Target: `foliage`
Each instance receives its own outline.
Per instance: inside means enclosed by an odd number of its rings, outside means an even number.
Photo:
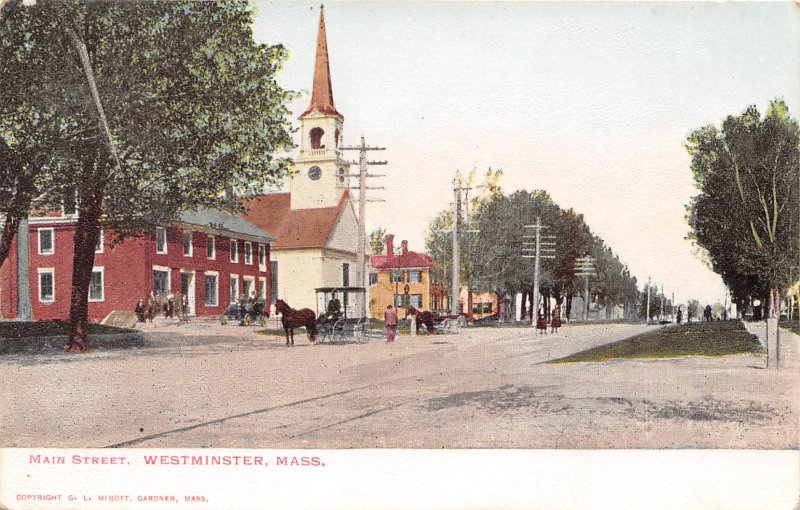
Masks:
[[[65,196],[78,196],[78,215],[70,322],[85,322],[86,299],[95,243],[102,224],[122,236],[136,235],[174,219],[181,210],[208,207],[234,209],[237,205],[222,195],[229,188],[246,195],[261,192],[265,186],[278,183],[288,172],[289,160],[282,156],[292,145],[286,105],[293,95],[278,86],[275,76],[286,56],[285,48],[254,43],[251,30],[252,12],[246,1],[204,2],[129,2],[73,0],[57,1],[40,0],[35,7],[23,7],[15,0],[0,11],[0,90],[0,137],[18,154],[38,154],[46,163],[36,175],[35,188],[43,200],[57,208]],[[0,189],[10,189],[15,185],[4,176]]]
[[[387,232],[386,228],[378,228],[369,233],[369,244],[371,248],[371,253],[377,255],[382,254],[385,250],[385,243]]]
[[[772,102],[763,119],[754,106],[750,106],[739,116],[727,116],[719,130],[714,126],[706,126],[695,131],[688,138],[686,147],[692,158],[691,168],[700,194],[694,197],[689,207],[688,221],[692,230],[690,238],[706,251],[714,271],[720,274],[737,302],[742,303],[752,296],[766,296],[769,291],[786,290],[798,276],[798,266],[800,235],[798,216],[800,185],[800,132],[797,121],[791,118],[785,102],[778,100]]]

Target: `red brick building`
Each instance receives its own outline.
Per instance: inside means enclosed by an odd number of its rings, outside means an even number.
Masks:
[[[239,217],[220,211],[206,209],[182,215],[176,224],[158,228],[140,238],[130,239],[112,247],[113,232],[103,232],[97,247],[89,296],[89,320],[101,320],[113,310],[134,310],[139,299],[146,299],[151,293],[188,295],[189,315],[218,315],[240,296],[254,293],[269,303],[271,295],[270,235]],[[76,217],[56,216],[30,218],[29,229],[30,270],[29,275],[30,295],[34,320],[68,319],[71,288],[73,254]],[[17,314],[17,274],[16,245],[0,270],[0,318],[14,318]]]

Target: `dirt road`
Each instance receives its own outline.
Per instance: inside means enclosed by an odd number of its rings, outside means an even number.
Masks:
[[[798,447],[798,336],[785,335],[785,368],[765,371],[762,356],[740,355],[723,358],[693,358],[559,365],[548,365],[546,361],[642,332],[646,326],[618,325],[570,326],[555,335],[539,336],[529,329],[469,329],[457,335],[402,337],[394,344],[374,340],[366,344],[309,345],[302,335],[294,348],[284,348],[282,338],[256,335],[246,328],[199,325],[150,329],[151,347],[76,355],[3,356],[0,360],[0,393],[3,397],[0,445],[16,447],[147,447],[362,448],[740,448],[781,449]]]

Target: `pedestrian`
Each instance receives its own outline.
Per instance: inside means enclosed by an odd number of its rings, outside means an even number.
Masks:
[[[537,328],[540,332],[540,334],[547,334],[547,318],[544,312],[543,308],[539,308],[537,315]]]
[[[416,318],[417,320],[416,313],[417,313],[416,309],[407,309],[407,315],[409,322],[410,336],[416,336],[417,329],[416,326]]]
[[[398,318],[396,311],[391,304],[389,304],[384,314],[384,324],[386,329],[387,337],[387,342],[393,342],[395,341]]]
[[[552,310],[551,319],[551,333],[557,332],[561,325],[560,310],[560,305],[557,304]]]
[[[679,307],[677,313],[677,324],[681,324],[683,315],[681,307]]]
[[[704,312],[704,317],[707,322],[713,321],[712,320],[712,309],[710,305],[706,305]]]

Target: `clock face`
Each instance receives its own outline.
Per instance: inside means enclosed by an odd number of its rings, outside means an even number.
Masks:
[[[308,176],[311,180],[315,181],[320,179],[321,175],[321,171],[320,167],[316,166],[312,166],[308,171]]]

